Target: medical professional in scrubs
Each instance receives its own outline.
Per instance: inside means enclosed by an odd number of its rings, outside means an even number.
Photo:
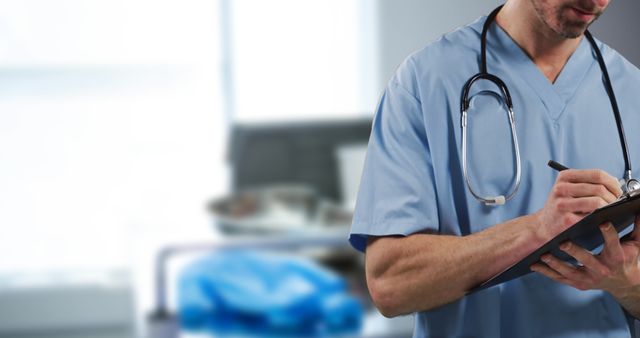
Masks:
[[[640,269],[638,265],[640,231],[635,230],[630,241],[619,242],[616,231],[604,223],[600,229],[607,242],[601,255],[594,255],[571,243],[561,248],[585,266],[569,266],[549,255],[531,268],[536,272],[465,297],[465,293],[524,257],[593,210],[615,200],[622,193],[617,178],[624,174],[624,162],[614,116],[595,54],[583,32],[607,7],[609,0],[507,0],[487,32],[487,69],[506,83],[512,96],[522,163],[522,179],[518,192],[502,206],[481,204],[470,192],[463,176],[460,104],[462,89],[469,78],[479,72],[481,33],[486,16],[454,31],[409,56],[386,86],[375,117],[350,236],[351,245],[365,253],[368,288],[377,307],[386,317],[415,313],[415,337],[634,337],[635,318],[640,318]],[[491,83],[477,83],[470,92],[468,156],[469,180],[482,195],[497,196],[510,191],[516,176],[512,137],[500,91]],[[629,154],[637,169],[640,162],[640,91],[640,71],[607,45],[596,40],[609,72],[627,135]],[[546,166],[550,158],[575,169],[558,172]]]

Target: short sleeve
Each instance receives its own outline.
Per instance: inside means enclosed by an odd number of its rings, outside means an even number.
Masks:
[[[349,240],[352,246],[364,253],[368,236],[408,235],[419,232],[438,230],[437,202],[430,148],[428,144],[421,104],[418,98],[402,86],[395,77],[389,84],[382,96],[374,119],[354,214]]]

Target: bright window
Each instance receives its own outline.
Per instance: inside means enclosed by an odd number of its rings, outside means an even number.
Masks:
[[[239,0],[231,2],[231,22],[230,29],[232,57],[232,78],[233,110],[236,121],[259,121],[351,117],[371,111],[374,107],[377,93],[372,93],[374,81],[374,33],[373,1],[357,0]]]
[[[140,232],[208,226],[209,220],[204,207],[207,199],[225,191],[227,183],[224,163],[225,121],[222,113],[219,73],[219,21],[218,2],[214,0],[165,1],[149,0],[26,0],[0,2],[2,41],[0,60],[0,214],[0,272],[123,267],[128,264],[132,247]]]

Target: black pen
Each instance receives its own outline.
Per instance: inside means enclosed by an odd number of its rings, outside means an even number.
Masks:
[[[549,160],[548,162],[548,166],[558,171],[568,170],[569,168],[553,160]]]

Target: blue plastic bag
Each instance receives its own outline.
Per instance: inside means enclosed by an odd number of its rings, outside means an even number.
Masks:
[[[188,266],[181,274],[178,287],[178,309],[182,328],[187,330],[210,331],[218,335],[241,335],[261,337],[292,337],[327,336],[358,332],[362,324],[363,311],[360,303],[348,293],[345,281],[337,275],[313,262],[302,258],[271,253],[250,251],[227,251],[208,256]]]

